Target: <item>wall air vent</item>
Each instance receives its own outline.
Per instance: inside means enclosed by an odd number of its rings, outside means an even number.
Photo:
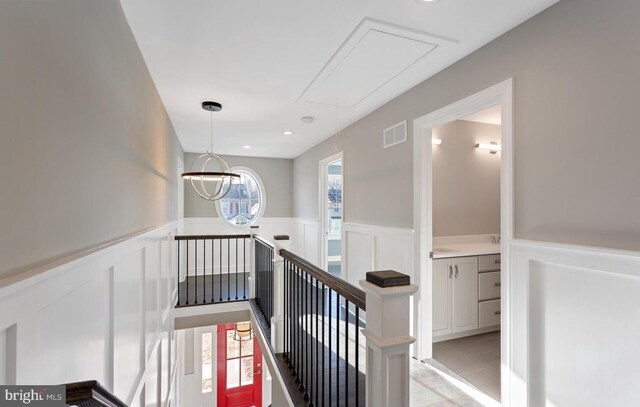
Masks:
[[[383,147],[386,148],[396,145],[403,142],[407,141],[407,122],[406,120],[388,128],[383,131]]]

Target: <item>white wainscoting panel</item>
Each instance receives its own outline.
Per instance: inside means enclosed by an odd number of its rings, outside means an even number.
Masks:
[[[303,219],[294,219],[297,229],[297,230],[294,236],[295,240],[292,241],[292,251],[304,258],[313,264],[319,267],[320,260],[319,220]]]
[[[343,276],[346,280],[355,286],[359,286],[359,280],[366,279],[366,272],[380,270],[394,270],[409,275],[414,282],[414,261],[413,257],[414,247],[414,234],[412,229],[408,229],[348,223],[343,223],[342,227],[343,233],[343,250],[344,256],[343,263],[344,267]]]
[[[27,271],[28,277],[0,287],[0,330],[3,349],[0,356],[7,365],[9,374],[0,375],[0,384],[58,384],[78,381],[97,380],[127,404],[163,407],[170,405],[171,385],[175,377],[176,355],[174,351],[171,312],[175,294],[175,245],[173,237],[177,232],[177,223],[173,222],[163,226],[73,258],[66,262],[59,262],[52,266],[39,268],[37,273]]]
[[[638,405],[640,398],[640,306],[640,253],[584,247],[523,241],[515,241],[511,244],[512,254],[511,316],[512,365],[510,406],[551,407],[578,406],[582,407]]]

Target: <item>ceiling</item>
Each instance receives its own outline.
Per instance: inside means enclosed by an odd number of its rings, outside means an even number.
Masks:
[[[214,152],[224,154],[293,158],[397,96],[477,49],[551,5],[558,0],[440,0],[433,2],[417,0],[327,0],[314,2],[294,0],[215,1],[211,0],[121,0],[125,14],[184,149],[189,152],[204,152],[209,148],[210,114],[199,107],[203,100],[212,100],[222,103],[223,111],[214,114]],[[301,116],[313,116],[313,123],[302,123]],[[286,129],[295,134],[284,135]]]

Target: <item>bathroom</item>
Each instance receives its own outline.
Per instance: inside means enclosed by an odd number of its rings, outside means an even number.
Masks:
[[[473,389],[482,393],[496,401],[500,402],[500,384],[501,264],[500,228],[501,222],[500,192],[501,178],[501,116],[500,105],[432,129],[432,191],[433,249],[430,255],[432,263],[432,317],[433,357],[428,363]]]

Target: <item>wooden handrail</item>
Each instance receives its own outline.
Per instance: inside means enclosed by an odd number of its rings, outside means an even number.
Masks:
[[[96,381],[87,381],[83,382],[79,382],[66,384],[66,404],[82,407],[93,407],[97,406],[112,407],[127,407],[127,405],[103,387]]]
[[[176,235],[175,238],[176,241],[193,240],[211,240],[232,239],[251,238],[251,234],[237,234],[235,235]]]
[[[317,280],[321,282],[327,287],[335,291],[346,299],[361,309],[366,311],[366,296],[364,291],[354,286],[346,281],[331,274],[315,266],[306,260],[282,248],[279,252],[280,256],[289,261],[307,273],[311,275]]]

